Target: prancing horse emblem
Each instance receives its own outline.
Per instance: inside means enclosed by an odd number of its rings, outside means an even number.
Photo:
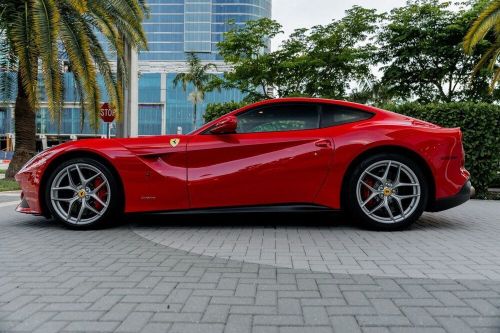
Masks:
[[[170,140],[170,144],[172,147],[176,147],[180,142],[180,139],[176,138]]]

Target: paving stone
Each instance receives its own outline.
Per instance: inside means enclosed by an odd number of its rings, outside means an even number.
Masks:
[[[146,326],[150,319],[154,315],[150,312],[132,312],[127,317],[116,330],[115,332],[138,332],[142,330]]]
[[[437,317],[437,319],[442,326],[449,332],[464,333],[474,332],[474,330],[465,322],[459,318],[451,317]]]
[[[254,325],[276,325],[280,326],[287,325],[303,325],[303,320],[300,316],[286,315],[255,315],[254,318]]]
[[[210,296],[191,296],[185,303],[183,309],[182,307],[182,312],[204,312],[210,300]]]
[[[361,315],[356,317],[358,321],[361,326],[410,326],[411,324],[408,319],[404,316],[390,316],[388,315],[372,316]]]
[[[156,224],[142,221],[109,229],[80,232],[68,230],[53,222],[0,210],[0,332],[90,332],[232,332],[361,332],[366,333],[405,332],[466,332],[497,333],[500,326],[500,223],[496,222],[500,202],[473,201],[456,209],[441,213],[427,214],[410,230],[396,233],[381,233],[362,230],[349,225],[325,223],[319,227],[300,222],[292,226],[283,220],[273,228],[263,227],[252,221],[240,225],[231,223],[214,225],[191,221],[191,217]]]
[[[302,308],[304,319],[306,325],[329,325],[329,318],[326,309],[323,307],[316,307],[318,306],[312,307],[308,306]]]
[[[361,329],[355,317],[353,316],[331,316],[330,319],[334,332],[342,333],[343,332],[356,333],[361,332]]]
[[[228,305],[208,305],[206,310],[203,315],[202,322],[217,323],[225,323],[227,319],[230,308],[230,306]]]
[[[139,332],[144,333],[164,333],[169,331],[169,329],[172,325],[173,324],[165,323],[149,323]]]
[[[93,320],[97,320],[102,316],[104,312],[98,311],[62,311],[52,318],[54,320],[72,321]]]
[[[198,322],[201,320],[202,314],[200,313],[157,313],[153,316],[152,321],[171,322]]]
[[[68,322],[60,321],[47,321],[49,322],[44,322],[44,323],[34,330],[31,332],[36,333],[54,333],[59,332],[64,329],[64,327],[68,325]]]
[[[285,327],[280,327],[279,332],[282,333],[329,333],[333,332],[332,328],[327,326],[323,327],[314,326],[310,327],[305,326],[301,327],[289,327],[283,326]]]
[[[64,328],[65,331],[86,332],[109,332],[114,330],[119,324],[119,322],[94,321],[93,321],[74,321]]]
[[[277,293],[276,291],[266,290],[260,290],[256,292],[255,304],[258,305],[276,305],[277,303]]]
[[[370,305],[370,301],[366,298],[365,294],[359,291],[345,291],[347,292],[343,292],[343,295],[349,305],[354,306]]]
[[[440,326],[436,321],[426,309],[417,307],[402,307],[402,311],[410,321],[413,325],[418,326]],[[432,310],[430,310],[432,314]]]
[[[230,314],[227,321],[224,331],[226,333],[250,333],[252,330],[252,316],[248,315]]]
[[[224,329],[224,324],[202,324],[178,323],[174,323],[171,327],[168,332],[171,333],[183,333],[187,332],[194,333],[222,333]]]

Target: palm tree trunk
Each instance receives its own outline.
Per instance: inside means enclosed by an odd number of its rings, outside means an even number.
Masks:
[[[197,128],[197,105],[198,104],[194,103],[194,107],[193,122],[193,130],[196,130]]]
[[[6,172],[6,178],[13,178],[26,162],[36,154],[36,115],[35,110],[33,110],[28,100],[28,97],[21,80],[20,74],[18,71],[18,90],[14,112],[15,126],[15,150],[13,158]]]

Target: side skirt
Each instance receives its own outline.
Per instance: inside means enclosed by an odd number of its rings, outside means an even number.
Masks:
[[[201,209],[175,211],[155,212],[133,213],[126,214],[128,215],[146,214],[161,215],[197,215],[224,214],[267,213],[306,213],[337,212],[340,210],[335,210],[325,206],[302,204],[295,204],[291,205],[258,206],[230,207]]]

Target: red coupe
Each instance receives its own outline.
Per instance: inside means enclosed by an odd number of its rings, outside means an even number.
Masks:
[[[462,204],[470,198],[473,189],[469,180],[470,173],[464,168],[464,153],[460,128],[449,129],[373,107],[346,102],[321,99],[291,98],[264,101],[232,112],[190,134],[124,139],[104,139],[69,142],[44,151],[28,162],[16,176],[23,190],[18,212],[52,217],[74,228],[93,227],[123,213],[154,212],[187,212],[296,210],[344,210],[357,220],[369,227],[381,230],[395,230],[407,227],[419,218],[424,211],[440,211]]]

